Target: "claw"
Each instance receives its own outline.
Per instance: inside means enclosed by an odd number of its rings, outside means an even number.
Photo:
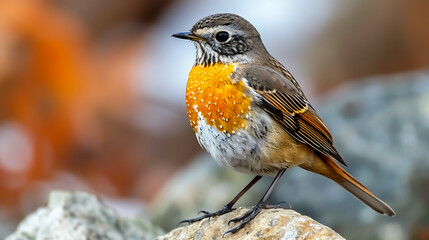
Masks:
[[[207,217],[210,217],[206,215],[208,214],[195,218],[191,219],[186,219],[179,222],[176,226],[181,225],[179,224],[186,223],[191,224],[197,221],[199,221]]]
[[[199,214],[205,214],[201,216],[196,218],[183,220],[178,223],[177,226],[183,223],[187,223],[191,224],[191,223],[199,221],[206,218],[210,218],[209,219],[214,216],[219,216],[224,214],[230,212],[236,208],[233,208],[228,204],[218,211],[211,213],[203,210],[198,213]]]
[[[240,229],[236,227],[236,228],[231,229],[227,231],[224,233],[223,232],[222,238],[223,238],[229,233],[233,234],[239,230]]]
[[[263,204],[264,203],[259,203],[251,209],[247,211],[247,212],[240,216],[232,219],[227,222],[228,226],[229,226],[231,222],[239,222],[240,220],[240,224],[237,226],[225,232],[223,235],[224,236],[229,233],[233,233],[232,234],[236,232],[242,228],[249,222],[258,215],[262,208],[266,208],[267,205]]]
[[[224,236],[227,235],[229,233],[233,234],[237,232],[239,230],[244,227],[245,223],[242,223],[238,225],[239,226],[233,228],[229,230],[224,233],[223,233],[222,237],[226,237]]]
[[[204,215],[211,214],[207,211],[202,210],[198,212],[198,215],[202,214],[206,214]]]

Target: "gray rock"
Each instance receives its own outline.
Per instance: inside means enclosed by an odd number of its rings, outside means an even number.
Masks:
[[[106,206],[95,196],[91,194],[83,192],[76,192],[72,193],[60,191],[56,191],[51,193],[48,206],[39,208],[39,209],[25,218],[18,227],[15,233],[6,238],[6,240],[137,240],[152,239],[163,232],[159,228],[154,226],[147,221],[134,219],[126,219],[119,216],[111,209]]]
[[[249,209],[245,208],[240,208],[236,210],[218,217],[214,217],[210,219],[205,219],[187,226],[175,229],[165,235],[157,237],[155,240],[185,240],[192,239],[197,240],[210,239],[214,240],[219,239],[242,239],[246,240],[259,239],[285,239],[289,240],[302,239],[310,240],[317,239],[344,239],[338,233],[306,216],[301,215],[295,211],[280,209],[262,209],[258,215],[242,229],[233,234],[227,234],[222,238],[223,233],[235,226],[232,224],[228,225],[228,221],[233,218],[238,217],[245,213]]]
[[[393,207],[397,214],[394,218],[380,215],[359,201],[339,186],[328,179],[298,168],[288,170],[277,186],[269,201],[274,204],[286,200],[293,209],[331,227],[348,239],[410,239],[416,228],[429,231],[429,179],[427,174],[429,167],[429,72],[417,72],[387,76],[380,76],[361,80],[338,89],[315,107],[333,133],[335,145],[349,166],[347,170],[379,197]],[[152,207],[156,221],[166,229],[172,229],[180,220],[196,217],[196,213],[200,210],[214,211],[219,209],[236,195],[252,178],[229,169],[218,167],[207,155],[200,158],[191,166],[172,180],[158,197],[156,202]],[[247,206],[256,204],[267,188],[273,178],[265,178],[251,189],[236,206]]]

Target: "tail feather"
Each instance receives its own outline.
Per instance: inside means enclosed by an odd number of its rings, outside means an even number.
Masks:
[[[390,216],[395,216],[394,210],[388,205],[378,198],[357,180],[351,175],[342,168],[336,161],[331,158],[327,156],[320,156],[322,160],[319,164],[314,164],[310,166],[301,166],[305,169],[322,175],[330,178],[363,202],[376,211],[382,214],[386,214]]]

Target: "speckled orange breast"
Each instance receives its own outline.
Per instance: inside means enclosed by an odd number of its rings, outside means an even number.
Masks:
[[[196,133],[197,131],[199,114],[206,122],[209,125],[217,128],[220,132],[233,134],[241,128],[246,128],[246,116],[250,108],[250,97],[243,93],[246,87],[242,81],[238,82],[233,82],[229,76],[234,72],[235,64],[224,65],[220,63],[208,66],[195,65],[192,69],[189,74],[186,92],[186,99],[187,111],[191,125]]]

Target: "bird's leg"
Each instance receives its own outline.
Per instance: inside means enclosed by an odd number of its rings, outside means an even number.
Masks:
[[[234,210],[233,206],[256,182],[260,180],[262,176],[257,175],[245,188],[244,188],[228,203],[221,209],[218,211],[212,213],[205,211],[199,211],[205,215],[196,218],[190,219],[182,220],[178,225],[182,223],[192,223],[198,221],[199,221],[205,218],[209,218],[215,216],[219,216],[232,211],[233,210]]]
[[[287,169],[283,169],[279,171],[279,172],[276,176],[268,189],[259,202],[252,208],[244,214],[241,216],[234,218],[229,221],[228,220],[228,225],[232,222],[240,222],[239,225],[225,232],[223,235],[224,236],[229,233],[234,233],[241,229],[242,228],[249,222],[254,218],[255,218],[262,208],[269,208],[273,207],[272,205],[266,205],[265,203],[268,198],[272,192],[274,188],[274,187],[286,170]],[[278,205],[274,205],[275,208]]]

